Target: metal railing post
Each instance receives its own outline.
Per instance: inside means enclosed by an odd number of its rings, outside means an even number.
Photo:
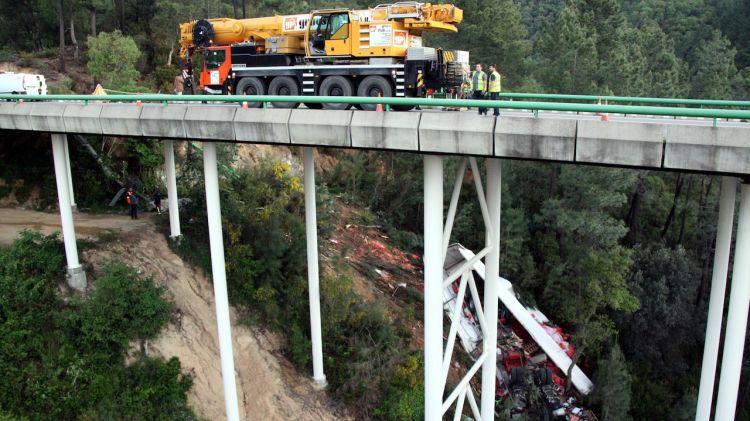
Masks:
[[[320,386],[326,386],[326,377],[324,373],[322,346],[321,313],[320,308],[319,275],[318,248],[317,229],[315,175],[313,149],[306,146],[303,150],[304,158],[304,182],[306,238],[308,273],[308,280],[310,315],[313,371],[313,379]]]
[[[204,143],[203,153],[204,159],[204,171],[210,247],[212,274],[215,297],[223,386],[227,421],[239,421],[239,409],[236,388],[232,338],[226,280],[225,263],[220,204],[216,147],[213,142]]]
[[[425,390],[425,421],[437,421],[442,419],[442,386],[443,332],[443,312],[442,293],[443,271],[442,240],[443,232],[443,157],[428,155],[424,157],[424,326]]]

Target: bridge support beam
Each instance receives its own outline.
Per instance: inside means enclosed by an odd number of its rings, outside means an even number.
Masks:
[[[72,211],[77,211],[77,206],[75,200],[72,178],[71,171],[70,156],[67,135],[64,144],[64,153],[66,169],[68,182],[70,202]]]
[[[734,420],[741,372],[748,313],[748,306],[750,306],[750,254],[750,184],[744,182],[741,186],[741,195],[735,247],[735,253],[726,329],[719,388],[716,407],[715,420]]]
[[[165,139],[163,145],[167,186],[168,206],[168,210],[170,221],[170,238],[177,239],[181,234],[179,212],[179,207],[176,183],[174,148],[174,144],[172,139]]]
[[[235,371],[233,357],[233,350],[226,278],[223,240],[217,166],[216,145],[211,142],[206,142],[203,151],[205,184],[213,284],[214,288],[217,320],[221,363],[226,413],[226,419],[230,421],[239,421],[239,412],[235,378]]]
[[[312,147],[304,147],[303,151],[304,157],[304,183],[306,239],[309,297],[311,332],[313,373],[313,379],[319,386],[323,387],[327,384],[323,364],[321,320],[319,284],[319,268],[316,209],[315,170],[313,151]]]
[[[483,364],[482,373],[481,413],[482,421],[494,421],[495,405],[495,396],[497,365],[497,350],[498,299],[499,277],[500,242],[501,202],[501,163],[499,159],[488,159],[486,163],[487,167],[487,203],[490,225],[487,229],[486,247],[493,247],[486,258],[485,271],[484,304],[484,314],[487,331],[484,338],[487,357]]]
[[[443,264],[442,246],[443,238],[443,157],[426,155],[424,159],[424,326],[425,384],[425,421],[437,421],[442,419],[442,413],[443,393],[442,389],[443,325],[443,305],[442,298]]]
[[[86,275],[79,262],[77,248],[72,212],[68,166],[66,164],[66,152],[67,134],[51,134],[54,164],[63,238],[65,248],[67,267],[67,282],[69,286],[75,289],[81,290],[85,289],[87,284]]]
[[[737,178],[724,176],[722,180],[713,271],[704,349],[703,360],[695,421],[709,421],[711,413],[717,361],[718,357],[724,306],[725,293],[735,207],[737,184]]]

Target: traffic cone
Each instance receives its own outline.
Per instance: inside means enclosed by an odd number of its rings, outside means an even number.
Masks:
[[[602,113],[601,116],[601,121],[609,121],[609,117],[608,113]],[[605,100],[605,106],[609,105],[608,104],[608,100],[606,98]]]
[[[376,106],[376,111],[379,112],[383,112],[383,105],[380,103],[379,102]],[[379,98],[382,97],[381,93],[378,93],[378,96]]]
[[[137,100],[136,102],[136,106],[139,107],[143,106],[142,105],[142,101],[141,100]]]
[[[242,102],[242,109],[248,109],[248,103],[246,102]]]

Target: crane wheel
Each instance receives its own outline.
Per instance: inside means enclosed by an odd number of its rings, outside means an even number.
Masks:
[[[354,88],[350,79],[342,76],[330,76],[325,78],[321,84],[319,90],[319,94],[322,96],[352,96],[354,92]],[[339,103],[324,103],[323,108],[331,110],[345,110],[351,107],[351,104]]]
[[[254,77],[244,77],[237,83],[235,91],[237,95],[265,95],[267,91],[264,81],[258,78]],[[249,102],[248,105],[251,108],[260,108],[263,104],[259,102]]]
[[[321,103],[304,103],[305,106],[309,109],[314,109],[318,110],[323,108],[323,104]]]
[[[393,90],[390,83],[383,77],[374,75],[372,76],[368,76],[360,82],[357,92],[357,96],[364,97],[393,97]],[[360,104],[359,106],[362,110],[371,111],[375,111],[377,107],[377,104]]]
[[[299,88],[295,79],[288,76],[277,76],[270,83],[268,91],[269,95],[280,96],[295,96],[299,95]],[[295,108],[299,106],[299,103],[279,102],[272,102],[273,108]]]

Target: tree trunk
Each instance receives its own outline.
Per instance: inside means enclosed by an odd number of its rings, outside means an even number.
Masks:
[[[674,218],[675,213],[678,200],[684,183],[684,179],[682,177],[682,173],[678,173],[674,196],[673,203],[664,225],[660,237],[662,239],[664,239]]]
[[[77,60],[79,57],[79,46],[76,38],[75,31],[74,20],[71,16],[70,27],[70,33],[71,41],[74,46],[74,58]]]
[[[97,35],[97,16],[96,9],[92,7],[91,12],[91,35],[94,37],[98,36]]]
[[[648,172],[640,172],[633,190],[630,201],[630,206],[626,218],[626,223],[628,227],[628,233],[625,238],[625,242],[630,245],[634,245],[638,242],[639,234],[639,221],[642,198],[645,193],[645,179]]]
[[[693,184],[693,177],[690,175],[688,175],[688,184],[687,191],[685,197],[682,211],[681,216],[681,222],[678,240],[678,244],[682,244],[684,239],[684,234],[686,219],[687,210],[689,206],[690,202],[690,198]]]
[[[245,19],[246,17],[246,0],[242,0],[242,18]]]
[[[59,72],[65,72],[65,59],[64,55],[65,43],[65,26],[63,14],[63,0],[58,0],[57,5],[59,32]]]
[[[118,178],[114,171],[107,165],[101,157],[91,145],[83,136],[76,134],[72,135],[83,147],[83,149],[89,153],[99,165],[106,177],[112,180],[121,186],[124,186],[124,182]]]
[[[232,4],[233,8],[234,18],[237,19],[239,18],[239,9],[238,0],[232,0]]]

